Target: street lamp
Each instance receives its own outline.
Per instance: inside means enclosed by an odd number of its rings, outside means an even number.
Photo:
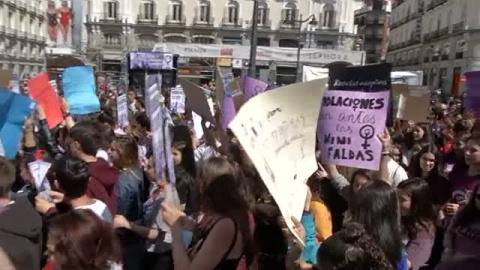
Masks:
[[[294,27],[297,23],[298,24],[298,28],[297,39],[298,39],[297,46],[297,53],[296,70],[297,74],[296,75],[296,83],[301,82],[301,75],[302,73],[300,69],[300,62],[301,46],[302,46],[300,41],[301,39],[302,24],[307,23],[307,21],[309,25],[316,26],[318,23],[314,14],[310,15],[307,19],[303,20],[302,18],[302,14],[300,14],[300,18],[298,21],[293,19],[287,19],[283,22],[286,24],[290,24]]]
[[[256,56],[257,44],[258,12],[258,6],[259,4],[257,0],[253,0],[254,7],[253,8],[252,22],[251,37],[251,41],[250,39],[251,45],[250,49],[249,66],[248,75],[253,78],[257,77],[256,76]]]

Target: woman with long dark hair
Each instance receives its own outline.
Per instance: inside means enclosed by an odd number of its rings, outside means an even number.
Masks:
[[[469,200],[472,193],[480,184],[480,133],[474,133],[468,140],[464,150],[464,155],[466,167],[461,164],[457,164],[449,176],[450,181],[452,185],[452,197],[450,201],[444,209],[447,216],[452,217],[456,214],[460,206],[466,204]]]
[[[328,270],[332,269],[339,270],[348,270],[352,269],[361,270],[392,270],[396,269],[389,261],[385,253],[372,237],[370,237],[362,225],[358,223],[350,223],[341,231],[335,234],[323,243],[318,253],[318,266],[313,269],[324,270]]]
[[[415,178],[404,181],[398,185],[397,190],[400,205],[402,233],[412,270],[418,269],[427,262],[430,257],[435,238],[435,221],[436,217],[433,205],[430,188],[427,182],[419,178]]]
[[[479,254],[480,248],[480,187],[477,186],[472,195],[467,205],[463,209],[459,211],[452,224],[448,230],[445,237],[445,250],[440,265],[435,269],[442,270],[458,269],[465,270],[471,270],[478,269],[480,262],[480,258]]]
[[[402,256],[402,249],[399,207],[396,191],[390,185],[383,181],[378,180],[374,180],[363,186],[356,195],[350,200],[349,209],[351,217],[351,221],[359,223],[364,226],[366,231],[378,244],[385,253],[389,261],[393,267],[402,269],[406,262],[406,257]]]
[[[173,250],[173,256],[176,269],[236,269],[242,257],[245,256],[248,267],[253,263],[255,255],[251,233],[248,202],[242,197],[234,165],[222,158],[210,158],[203,166],[199,180],[200,194],[200,203],[202,218],[197,224],[190,220],[181,212],[167,204],[162,204],[163,216],[166,223],[172,228]],[[184,247],[181,241],[182,229],[193,229],[193,239],[188,249]]]
[[[434,145],[427,145],[413,158],[410,167],[410,178],[420,178],[426,181],[431,188],[433,203],[435,205],[437,212],[451,197],[449,181],[443,176],[443,163],[442,154]]]
[[[115,269],[114,266],[118,258],[119,250],[111,225],[103,221],[95,214],[90,210],[75,210],[63,215],[56,217],[52,222],[49,230],[47,246],[51,263],[55,266],[51,269],[66,270],[108,270]]]

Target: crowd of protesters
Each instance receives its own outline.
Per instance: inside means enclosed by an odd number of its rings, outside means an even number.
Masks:
[[[289,231],[279,209],[243,148],[230,132],[228,143],[220,138],[214,124],[202,139],[197,137],[188,114],[171,114],[169,119],[176,179],[174,185],[167,176],[160,179],[155,169],[150,122],[146,112],[143,98],[132,90],[128,92],[130,126],[123,131],[118,127],[116,119],[116,92],[98,91],[103,111],[78,119],[70,113],[68,102],[61,101],[65,122],[60,126],[49,130],[43,109],[39,106],[35,114],[26,120],[21,148],[15,160],[0,159],[0,269],[104,270],[111,269],[179,270],[238,269],[400,269],[452,269],[471,270],[480,268],[480,134],[475,132],[475,118],[462,111],[462,102],[455,99],[443,100],[434,96],[429,124],[399,120],[380,137],[383,147],[380,171],[338,167],[318,159],[318,171],[307,180],[309,190],[302,220],[293,219],[295,231],[302,241],[295,239]],[[52,190],[38,192],[28,164],[36,160],[43,160],[52,164],[46,176]],[[209,143],[207,135],[229,145],[224,147]],[[168,109],[168,94],[160,105]]]

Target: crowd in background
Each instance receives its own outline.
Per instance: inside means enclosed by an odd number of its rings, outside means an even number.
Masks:
[[[383,147],[380,171],[338,167],[318,159],[318,171],[307,180],[309,190],[302,220],[294,220],[295,231],[302,241],[292,236],[279,209],[238,140],[229,131],[226,143],[214,123],[201,139],[197,137],[193,127],[190,112],[180,115],[172,113],[167,121],[173,138],[172,149],[176,178],[173,184],[168,177],[160,178],[155,170],[150,121],[145,109],[145,99],[132,89],[128,93],[130,124],[124,131],[117,126],[116,92],[99,91],[102,112],[78,118],[70,113],[68,102],[61,101],[65,122],[60,126],[49,130],[42,106],[26,121],[21,149],[15,160],[0,159],[0,269],[93,270],[118,269],[132,270],[189,269],[386,269],[479,269],[480,259],[480,134],[475,132],[475,118],[463,111],[461,100],[433,97],[430,123],[417,123],[399,120],[380,137]],[[46,177],[52,190],[38,192],[28,164],[37,159],[52,163]],[[168,90],[160,106],[168,108]],[[229,147],[219,147],[220,141]]]

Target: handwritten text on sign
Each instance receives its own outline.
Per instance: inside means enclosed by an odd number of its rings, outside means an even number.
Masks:
[[[385,125],[388,107],[389,95],[389,91],[371,93],[347,91],[336,91],[332,90],[327,92],[323,98],[323,104],[318,126],[318,137],[321,148],[322,159],[332,164],[360,168],[375,170],[379,169],[382,147],[382,142],[376,137],[384,132]]]

